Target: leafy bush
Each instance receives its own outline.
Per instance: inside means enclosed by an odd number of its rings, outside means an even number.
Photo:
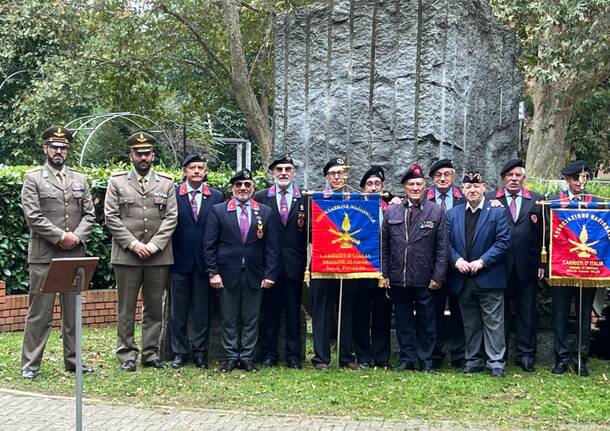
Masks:
[[[29,282],[27,259],[27,247],[29,236],[29,229],[25,221],[22,210],[20,194],[24,175],[33,166],[0,166],[0,278],[6,281],[8,294],[27,293]],[[115,166],[95,168],[83,168],[79,170],[88,175],[96,213],[96,221],[91,234],[86,244],[86,255],[91,256],[99,256],[100,260],[92,282],[94,289],[108,288],[114,286],[114,276],[110,262],[111,236],[105,226],[103,211],[107,180],[113,172],[129,169],[128,165],[115,165]],[[221,190],[227,195],[231,192],[229,180],[233,173],[227,167],[222,170],[208,173],[208,184]],[[182,179],[182,170],[167,168],[160,166],[155,170],[170,173],[178,184]],[[267,182],[266,173],[259,170],[255,176],[259,187],[265,186]]]

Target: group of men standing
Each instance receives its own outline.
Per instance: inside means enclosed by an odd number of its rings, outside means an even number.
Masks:
[[[171,367],[179,368],[191,362],[198,368],[208,368],[211,292],[218,291],[221,313],[222,343],[226,357],[219,370],[256,370],[254,353],[257,343],[263,368],[279,364],[278,337],[282,313],[285,321],[285,365],[300,369],[302,354],[301,314],[302,290],[307,257],[308,200],[295,183],[295,164],[290,156],[281,156],[269,166],[274,184],[255,193],[255,180],[247,168],[231,177],[231,197],[226,201],[222,192],[206,185],[206,161],[198,154],[189,154],[183,161],[184,180],[176,187],[171,177],[153,170],[155,138],[141,131],[127,138],[133,169],[112,175],[108,182],[104,208],[107,228],[112,235],[112,259],[119,298],[116,354],[122,371],[136,371],[139,352],[134,336],[134,322],[138,293],[143,299],[141,366],[164,369],[159,350],[163,297],[168,281],[171,289]],[[346,368],[389,367],[392,307],[395,311],[396,333],[400,349],[397,371],[418,369],[427,373],[441,366],[446,352],[450,352],[451,364],[469,374],[490,369],[492,376],[504,377],[510,317],[514,307],[516,363],[526,372],[533,371],[536,349],[536,290],[545,270],[539,256],[542,243],[541,207],[535,203],[544,197],[525,189],[525,164],[520,158],[507,162],[501,170],[502,188],[487,194],[482,174],[469,170],[458,188],[451,159],[434,162],[428,175],[434,184],[426,190],[426,177],[417,163],[410,167],[401,180],[406,196],[382,203],[382,271],[386,283],[380,288],[375,280],[350,280],[344,283],[338,365]],[[28,257],[30,269],[30,303],[23,342],[22,377],[33,378],[37,375],[51,326],[55,295],[39,292],[52,258],[84,256],[84,245],[96,219],[86,177],[64,166],[72,136],[69,130],[55,125],[42,134],[46,164],[26,173],[22,194],[24,214],[31,230]],[[311,284],[314,369],[325,370],[331,362],[331,340],[336,333],[339,281],[314,279]],[[566,323],[574,288],[552,288],[556,362],[553,372],[560,374],[571,368],[575,353],[567,344]],[[74,294],[61,294],[65,370],[75,371]],[[343,158],[332,158],[323,169],[327,192],[348,192],[349,167]],[[578,160],[561,171],[568,182],[567,199],[586,199],[583,176],[590,169],[586,163]],[[593,288],[583,298],[582,375],[588,375],[586,364]],[[381,166],[371,166],[359,184],[364,193],[382,193],[385,176]],[[84,372],[94,371],[84,364]]]

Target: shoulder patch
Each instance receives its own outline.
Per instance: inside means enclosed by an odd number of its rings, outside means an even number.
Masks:
[[[155,173],[157,176],[165,178],[173,181],[173,176],[170,175],[163,172],[155,172]]]
[[[122,171],[124,172],[116,172],[111,174],[112,177],[115,177],[127,175],[128,172],[126,171]]]
[[[38,166],[38,167],[33,168],[27,171],[26,170],[26,174],[34,173],[42,170],[42,166]]]

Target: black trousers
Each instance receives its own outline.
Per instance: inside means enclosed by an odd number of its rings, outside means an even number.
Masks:
[[[572,300],[574,298],[576,313],[577,317],[579,313],[579,287],[561,287],[551,287],[553,319],[554,347],[556,360],[562,360],[573,359],[577,357],[576,346],[568,344],[568,324]],[[596,292],[596,288],[582,288],[582,297],[581,326],[580,336],[581,338],[580,349],[582,359],[586,361],[588,357],[591,329],[591,319],[592,307]],[[576,321],[578,326],[578,318]]]
[[[536,294],[538,286],[538,282],[521,281],[518,276],[516,269],[513,267],[507,283],[507,287],[505,291],[505,328],[507,352],[508,356],[510,332],[514,331],[516,362],[521,363],[525,361],[534,361],[536,354],[536,349],[537,341],[536,337],[537,321]]]
[[[431,289],[427,287],[408,287],[393,286],[389,292],[394,303],[396,315],[396,332],[400,350],[399,357],[400,361],[415,364],[417,359],[423,368],[430,368],[432,364],[432,353],[436,340],[436,322],[434,312],[435,304]]]
[[[284,314],[286,326],[285,331],[285,361],[301,361],[301,312],[303,280],[296,280],[289,278],[284,271],[271,289],[264,289],[261,306],[260,341],[261,356],[271,358],[277,361],[279,357],[278,342],[282,310]]]
[[[435,317],[437,332],[437,336],[433,351],[432,359],[441,363],[445,356],[445,350],[449,352],[452,362],[463,361],[465,356],[465,347],[464,328],[462,316],[457,294],[449,292],[446,282],[441,288],[432,292],[435,304]],[[448,302],[450,315],[448,320],[445,316],[445,311]]]
[[[314,350],[314,355],[312,359],[312,364],[324,363],[329,364],[331,360],[330,342],[332,333],[337,334],[335,314],[336,315],[338,308],[340,280],[312,280],[311,285],[312,313],[312,326]],[[344,365],[355,360],[353,353],[352,332],[352,318],[353,300],[357,283],[353,280],[343,280],[343,300],[341,318],[341,328],[339,354],[339,364]]]
[[[170,318],[171,338],[171,347],[173,354],[190,355],[207,360],[209,335],[210,307],[210,287],[208,277],[195,268],[191,273],[171,273],[171,314]],[[189,326],[189,314],[192,318]]]
[[[360,281],[355,293],[353,313],[353,341],[356,358],[358,363],[369,363],[373,360],[376,365],[384,365],[388,363],[391,353],[391,329],[392,303],[386,294],[388,289],[378,287],[378,281],[365,279]]]

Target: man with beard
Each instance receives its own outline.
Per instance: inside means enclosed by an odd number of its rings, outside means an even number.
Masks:
[[[504,297],[504,290],[506,286],[506,274],[505,259],[510,247],[510,228],[503,208],[492,208],[488,200],[484,199],[485,183],[480,173],[470,170],[463,178],[463,193],[468,203],[453,208],[446,213],[449,232],[449,255],[451,271],[449,273],[449,287],[458,297],[464,323],[465,345],[465,362],[464,373],[476,373],[485,371],[485,365],[490,368],[492,377],[505,377]],[[487,365],[481,349],[483,342],[487,359]]]
[[[223,193],[208,186],[204,181],[206,177],[206,162],[200,154],[188,154],[182,163],[185,180],[176,188],[178,211],[178,222],[172,238],[173,252],[175,261],[170,270],[171,284],[171,315],[170,319],[171,337],[171,349],[174,356],[171,364],[172,368],[180,368],[191,360],[197,368],[208,368],[208,351],[210,306],[209,302],[210,290],[209,281],[202,254],[203,238],[207,223],[209,211],[213,205],[223,202]],[[187,325],[190,318],[193,325]]]
[[[361,279],[356,288],[353,309],[353,339],[354,349],[359,367],[364,369],[369,367],[372,361],[376,367],[388,368],[391,351],[391,342],[390,337],[392,310],[392,303],[387,296],[387,288],[378,288],[378,280]],[[385,176],[382,166],[372,165],[360,180],[360,186],[364,193],[383,193]],[[382,199],[381,204],[383,214],[389,206]]]
[[[394,370],[399,371],[414,370],[417,361],[421,371],[428,372],[432,371],[432,354],[436,338],[436,323],[434,313],[434,299],[431,293],[444,283],[447,271],[447,233],[445,213],[439,205],[424,199],[425,180],[420,166],[414,163],[401,179],[406,195],[405,204],[394,204],[389,207],[383,222],[382,251],[384,277],[396,310],[396,329],[400,352],[400,363]]]
[[[582,289],[582,304],[579,304],[579,288],[575,286],[556,286],[551,288],[555,363],[552,369],[552,374],[562,374],[569,370],[576,372],[575,361],[577,357],[577,348],[581,354],[581,361],[580,376],[587,378],[590,374],[587,365],[591,331],[591,320],[592,308],[597,289],[588,287]],[[590,166],[586,161],[576,160],[563,168],[562,173],[568,186],[567,190],[551,196],[549,200],[558,200],[566,207],[570,202],[588,202],[599,200],[587,192],[585,188],[590,176]],[[572,300],[574,300],[577,318],[580,314],[580,336],[575,337],[575,342],[569,343],[568,331],[569,319]],[[547,242],[549,237],[550,212],[547,212]],[[580,337],[580,345],[576,347],[577,341]]]
[[[511,231],[511,247],[507,256],[507,287],[505,291],[505,320],[506,342],[508,347],[511,318],[511,304],[514,305],[515,317],[514,331],[516,362],[525,372],[533,372],[536,349],[536,294],[538,286],[538,279],[544,277],[544,269],[539,262],[542,242],[542,222],[541,207],[535,203],[544,199],[542,195],[531,191],[524,187],[526,176],[524,159],[512,159],[505,163],[500,172],[503,186],[487,197],[491,200],[496,199],[504,206]]]
[[[33,380],[38,374],[45,346],[52,327],[54,305],[56,294],[40,292],[52,258],[73,257],[84,257],[84,244],[92,230],[95,217],[91,194],[87,186],[87,177],[65,166],[69,146],[73,138],[72,133],[62,126],[52,126],[43,133],[43,151],[47,158],[45,165],[26,172],[21,195],[22,207],[26,221],[30,228],[30,234],[28,248],[28,259],[30,280],[29,305],[25,328],[21,361],[22,377]],[[65,369],[70,372],[76,372],[75,329],[75,293],[70,293],[59,293],[62,316],[62,338]],[[92,368],[83,365],[82,372],[93,372]]]
[[[227,357],[221,368],[221,372],[230,372],[238,367],[248,372],[256,370],[253,360],[253,354],[257,339],[262,291],[271,288],[277,279],[277,265],[279,249],[278,231],[270,208],[253,200],[255,182],[249,169],[243,169],[235,174],[230,180],[233,197],[226,202],[214,205],[210,212],[204,239],[203,253],[210,284],[214,288],[220,290],[220,298],[222,337],[222,344]],[[238,322],[241,322],[241,338],[238,329]]]
[[[314,369],[322,371],[327,369],[331,360],[330,348],[331,334],[336,328],[336,321],[335,316],[338,308],[340,280],[316,279],[311,281],[312,315],[312,325],[314,352],[312,362]],[[355,370],[359,369],[352,351],[352,308],[355,284],[354,280],[344,281],[342,312],[340,324],[341,328],[339,352],[339,367]],[[349,192],[346,184],[348,176],[349,167],[343,158],[338,157],[330,159],[323,169],[323,173],[326,179],[326,185],[324,191],[329,194]]]
[[[136,371],[136,362],[139,351],[134,339],[134,322],[138,292],[142,289],[143,307],[142,332],[142,366],[159,369],[166,368],[159,356],[159,343],[162,318],[162,301],[168,279],[169,266],[174,262],[172,248],[172,235],[177,223],[177,206],[172,176],[154,171],[151,166],[155,158],[153,147],[155,141],[154,137],[144,132],[139,132],[127,138],[127,144],[131,149],[129,155],[134,170],[113,174],[108,182],[105,203],[106,226],[112,235],[111,261],[113,265],[118,293],[117,356],[122,371]]]
[[[269,289],[263,291],[261,314],[261,329],[260,345],[263,368],[276,365],[279,357],[278,345],[281,311],[284,310],[285,322],[285,360],[288,368],[301,368],[301,315],[302,289],[306,260],[307,245],[306,202],[294,180],[296,169],[292,157],[287,154],[271,162],[269,167],[274,179],[274,185],[255,194],[255,200],[270,207],[274,218],[281,247],[279,257],[277,282]]]
[[[450,292],[446,282],[439,289],[432,291],[435,302],[435,312],[437,335],[432,357],[433,368],[441,368],[445,354],[444,349],[448,350],[451,356],[451,363],[453,367],[461,369],[464,367],[464,337],[462,317],[456,294]],[[440,159],[430,167],[429,175],[434,185],[428,189],[426,193],[427,200],[437,203],[445,212],[464,202],[464,198],[458,187],[454,184],[455,178],[455,169],[450,159]],[[448,303],[450,314],[449,319],[444,318]]]

